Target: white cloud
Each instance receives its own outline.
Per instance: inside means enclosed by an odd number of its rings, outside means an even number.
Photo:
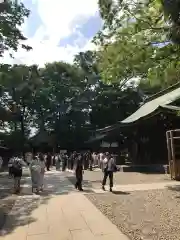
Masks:
[[[16,63],[33,64],[35,63],[41,66],[45,63],[55,61],[62,60],[70,62],[73,60],[73,56],[80,51],[94,48],[93,44],[91,44],[89,39],[85,39],[80,33],[75,45],[75,46],[68,45],[64,47],[59,46],[60,40],[71,35],[77,29],[77,25],[83,24],[88,18],[96,14],[98,10],[97,0],[36,0],[32,0],[36,5],[43,24],[39,27],[33,37],[27,40],[27,44],[33,47],[33,50],[29,52],[19,49],[17,53],[14,54],[15,59],[10,59],[7,52],[1,62]],[[28,24],[25,23],[23,26],[24,32],[27,32]],[[78,44],[80,40],[82,44]],[[77,46],[84,46],[81,48]]]

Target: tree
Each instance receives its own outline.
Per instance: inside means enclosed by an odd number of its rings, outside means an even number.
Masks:
[[[47,143],[51,147],[56,147],[60,146],[65,148],[76,149],[82,147],[85,141],[89,139],[90,131],[98,128],[113,124],[121,120],[133,112],[139,105],[141,98],[138,91],[132,85],[127,88],[123,88],[118,84],[106,84],[101,81],[97,66],[97,61],[98,57],[96,53],[89,51],[76,56],[74,64],[69,64],[62,62],[57,62],[51,63],[40,69],[36,66],[14,65],[15,66],[5,65],[1,65],[0,74],[0,78],[1,94],[0,98],[2,106],[10,108],[15,118],[5,123],[8,132],[6,141],[11,147],[14,138],[18,138],[20,144],[14,145],[14,149],[22,149],[22,145],[24,149],[29,141],[36,146],[38,145],[43,148],[43,143]],[[32,127],[37,133],[37,137],[30,138]]]
[[[98,65],[98,54],[100,53],[88,51],[84,53],[80,53],[80,55],[75,58],[77,64],[82,68],[84,73],[87,80],[88,86],[86,94],[86,98],[89,104],[90,105],[85,107],[89,109],[91,128],[92,129],[102,128],[109,125],[114,124],[128,116],[134,111],[138,108],[139,104],[142,100],[142,98],[139,93],[137,89],[132,85],[122,89],[122,85],[118,83],[114,84],[106,84],[101,81],[101,77],[99,73],[97,65]],[[87,97],[90,96],[90,98]]]
[[[0,72],[0,83],[2,91],[1,102],[2,105],[7,108],[10,109],[13,116],[13,118],[9,120],[13,121],[14,125],[9,123],[6,127],[10,130],[13,136],[19,136],[19,142],[21,142],[21,148],[24,152],[24,147],[28,139],[31,128],[33,125],[33,119],[30,113],[32,100],[37,89],[41,85],[41,81],[39,81],[39,76],[37,76],[37,67],[35,66],[28,67],[23,65],[16,65],[12,66],[8,65],[1,65]],[[19,134],[19,133],[21,133],[21,138]]]
[[[85,90],[86,83],[83,72],[79,67],[62,62],[56,63],[47,64],[44,69],[40,69],[42,80],[43,78],[43,87],[38,91],[36,93],[32,108],[34,112],[35,120],[38,127],[39,131],[44,130],[52,132],[55,136],[56,146],[64,144],[68,146],[72,145],[72,142],[76,142],[75,140],[77,133],[84,125],[87,120],[88,115],[84,109],[86,103],[82,101]]]
[[[100,47],[100,54],[99,67],[102,79],[107,82],[119,82],[123,85],[132,79],[140,79],[141,81],[145,81],[154,88],[164,88],[177,82],[179,78],[179,64],[178,60],[179,54],[179,46],[173,42],[171,42],[171,25],[164,13],[162,2],[157,0],[139,1],[114,1],[113,0],[105,2],[99,0],[100,11],[104,21],[103,30],[96,36],[95,41]]]
[[[16,65],[12,66],[8,65],[1,65],[0,83],[2,91],[1,101],[3,106],[10,108],[14,115],[14,125],[8,124],[6,127],[10,129],[12,133],[20,131],[21,132],[25,143],[29,137],[30,131],[33,128],[39,131],[47,131],[55,135],[56,139],[56,144],[59,145],[62,141],[66,142],[76,138],[72,134],[77,135],[88,117],[88,113],[84,109],[82,99],[84,92],[85,80],[81,69],[76,66],[60,62],[58,63],[47,64],[44,68],[38,70],[36,66],[29,67],[22,65]]]
[[[92,105],[92,110],[90,114],[92,127],[93,125],[95,129],[100,128],[101,128],[115,124],[119,121],[121,121],[133,113],[139,107],[139,103],[143,100],[142,99],[137,89],[131,88],[130,87],[126,89],[122,90],[120,86],[114,85],[110,85],[108,86],[104,86],[104,88],[103,89],[99,89],[100,91]]]
[[[26,8],[25,8],[24,4],[18,1],[8,0],[7,0],[3,2],[5,3],[0,3],[0,56],[2,57],[4,53],[4,51],[9,50],[17,51],[19,45],[23,48],[29,51],[29,50],[33,49],[30,46],[26,45],[22,42],[26,40],[26,38],[22,33],[19,27],[23,24],[25,17],[26,19],[29,15],[30,11]]]
[[[168,0],[160,0],[158,1],[162,4],[165,15],[170,25],[170,37],[172,41],[178,44],[180,44],[180,10],[180,4],[179,0],[170,1]]]

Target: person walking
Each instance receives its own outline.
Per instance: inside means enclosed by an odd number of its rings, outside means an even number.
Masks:
[[[41,170],[40,173],[39,188],[41,192],[42,191],[44,190],[44,181],[45,167],[45,163],[43,154],[40,154],[39,158]]]
[[[29,168],[30,167],[31,176],[32,184],[32,193],[34,193],[34,189],[36,190],[35,194],[36,193],[38,194],[40,190],[40,186],[42,182],[40,181],[42,181],[41,178],[42,177],[41,174],[41,164],[39,158],[36,156],[35,156],[30,164]]]
[[[99,154],[99,167],[102,171],[103,167],[103,163],[105,156],[101,151]]]
[[[89,166],[90,171],[93,171],[93,158],[91,152],[92,151],[88,151],[88,155],[86,156],[88,156],[88,160]]]
[[[56,171],[59,171],[60,169],[61,162],[61,158],[60,154],[57,154],[56,153],[55,158]]]
[[[50,167],[52,163],[52,157],[50,153],[50,151],[47,155],[46,160],[46,165],[47,171],[50,171]]]
[[[74,151],[70,156],[68,160],[68,168],[69,170],[73,170],[75,161],[76,161],[77,155],[76,151]]]
[[[70,170],[74,157],[74,152],[72,152],[69,154],[68,163],[67,161],[67,166],[68,170]]]
[[[105,192],[105,187],[108,176],[109,178],[110,192],[112,192],[113,184],[113,175],[115,170],[116,172],[116,166],[115,159],[108,153],[106,153],[106,155],[103,161],[103,171],[104,175],[102,183],[102,188]]]
[[[26,166],[26,164],[23,160],[21,156],[20,158],[17,154],[16,157],[12,158],[11,161],[11,173],[14,179],[14,193],[16,194],[20,193],[20,183],[22,175],[22,170],[23,166]]]
[[[68,156],[66,152],[64,155],[63,153],[62,160],[62,171],[65,171],[67,166],[68,160]]]
[[[75,171],[76,179],[75,188],[79,190],[79,191],[83,191],[82,185],[83,175],[83,158],[81,154],[78,154],[75,160]]]
[[[85,170],[87,170],[89,165],[88,160],[88,154],[86,151],[83,155],[84,169]]]
[[[13,176],[12,170],[13,168],[12,169],[13,163],[13,161],[14,157],[11,157],[8,162],[9,178],[12,178]]]
[[[73,170],[75,162],[78,156],[77,152],[75,150],[73,153],[73,157],[71,159],[71,170]]]
[[[94,166],[95,168],[97,165],[97,155],[94,151],[92,154],[92,163]]]

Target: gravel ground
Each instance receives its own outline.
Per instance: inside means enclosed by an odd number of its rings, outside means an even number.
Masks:
[[[118,172],[114,174],[114,184],[117,185],[135,184],[146,183],[154,183],[158,182],[171,181],[170,178],[170,176],[166,174],[146,174],[135,172]],[[103,174],[101,171],[85,171],[83,178],[83,181],[85,186],[94,187],[101,185]]]
[[[89,200],[99,209],[125,234],[132,240],[176,240],[180,239],[180,193],[179,189],[173,190],[165,189],[167,190],[151,190],[126,193],[113,194],[109,193],[99,194],[90,194],[86,195]]]

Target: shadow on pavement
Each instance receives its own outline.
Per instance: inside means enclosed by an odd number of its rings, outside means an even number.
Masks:
[[[15,229],[16,228],[20,226],[25,226],[31,223],[36,221],[36,219],[31,216],[32,211],[36,209],[40,204],[47,204],[48,198],[40,199],[34,197],[31,198],[23,198],[16,200],[16,202],[11,212],[6,218],[5,224],[1,230],[0,232],[0,236],[4,236],[9,234],[13,232]]]
[[[168,186],[167,188],[168,190],[180,192],[180,185],[176,185],[172,186]]]
[[[13,203],[14,206],[11,209],[8,213],[4,212],[3,207],[2,210],[2,215],[5,215],[3,219],[3,223],[1,220],[0,223],[0,236],[5,236],[13,232],[17,227],[22,226],[26,226],[31,223],[38,221],[33,217],[32,216],[32,212],[36,209],[42,204],[47,205],[49,200],[55,195],[63,195],[68,194],[71,192],[75,191],[74,186],[70,183],[72,182],[67,181],[66,173],[61,175],[59,172],[51,171],[53,172],[47,172],[45,175],[45,185],[44,189],[46,189],[40,195],[36,195],[32,194],[31,189],[31,179],[28,173],[25,177],[25,182],[21,193],[17,196]],[[0,183],[1,186],[5,183]]]
[[[0,200],[4,199],[10,196],[12,196],[13,192],[13,178],[9,178],[9,176],[8,172],[1,172],[0,175]],[[29,178],[29,174],[30,173],[24,172],[22,177],[21,180],[21,186],[25,184],[30,177]],[[15,194],[14,197],[16,196]]]
[[[9,175],[7,171],[3,171],[5,172],[0,172],[0,230],[2,229],[9,213],[10,213],[13,207],[18,196],[13,194],[13,179],[8,176]],[[28,176],[26,172],[22,177],[21,184],[22,185],[27,181],[27,177],[29,177],[29,174]]]
[[[101,183],[101,181],[99,180],[95,181],[83,180],[82,184],[83,186],[83,187],[87,188],[85,187],[92,188],[93,188],[93,184],[94,182]],[[72,184],[74,186],[76,182],[76,178],[73,174],[73,176],[69,176],[67,177],[68,179]]]
[[[131,193],[127,192],[119,191],[113,190],[112,193],[116,195],[129,195]]]

